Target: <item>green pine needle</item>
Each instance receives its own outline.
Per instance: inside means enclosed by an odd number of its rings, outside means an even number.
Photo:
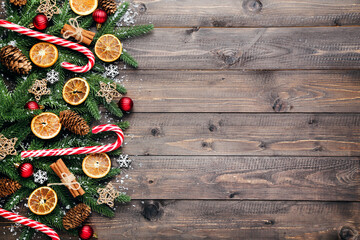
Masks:
[[[135,68],[138,68],[138,64],[136,60],[126,51],[124,50],[121,55],[120,57],[120,61],[121,60],[126,63],[126,64]]]
[[[148,33],[152,30],[153,30],[154,26],[153,24],[149,24],[145,25],[141,25],[128,27],[122,27],[118,29],[115,33],[115,36],[119,38],[120,39],[126,39],[130,38],[137,37],[144,35]]]
[[[20,234],[19,240],[31,240],[33,238],[35,231],[35,229],[28,227],[24,226],[21,231],[21,236]]]

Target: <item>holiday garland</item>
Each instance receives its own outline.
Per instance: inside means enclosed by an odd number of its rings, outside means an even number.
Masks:
[[[91,133],[89,127],[94,121],[101,118],[100,104],[116,118],[121,119],[123,112],[131,110],[132,100],[124,97],[118,105],[112,99],[126,93],[126,89],[103,74],[107,69],[111,69],[113,65],[106,64],[97,57],[93,68],[87,73],[77,74],[61,67],[61,62],[69,62],[81,66],[86,64],[88,59],[80,53],[58,46],[58,58],[53,66],[46,68],[38,67],[30,53],[32,48],[41,41],[23,36],[15,32],[0,28],[0,92],[0,159],[2,158],[0,166],[0,197],[4,200],[3,209],[12,210],[24,199],[34,194],[39,187],[55,190],[58,201],[51,213],[44,215],[39,215],[29,212],[30,218],[58,230],[67,230],[77,235],[77,229],[89,215],[91,210],[112,218],[114,213],[108,198],[98,198],[105,193],[112,195],[115,201],[122,203],[130,201],[130,197],[124,194],[120,194],[107,182],[120,173],[120,168],[111,168],[103,178],[93,178],[83,171],[82,162],[86,155],[61,156],[62,161],[57,157],[36,158],[21,158],[20,151],[25,150],[68,148],[100,145],[100,140],[110,134],[105,132],[98,134]],[[110,34],[121,40],[139,36],[147,33],[153,29],[153,24],[125,27],[115,27],[128,10],[130,4],[125,2],[118,6],[113,0],[102,0],[98,3],[108,15],[96,33],[92,30],[96,23],[91,15],[80,17],[73,12],[68,1],[58,3],[60,14],[52,12],[51,16],[44,19],[49,21],[45,27],[44,33],[60,37],[68,28],[75,32],[79,30],[80,34],[71,34],[72,40],[90,44],[88,49],[93,50],[99,39],[105,35]],[[26,27],[32,24],[40,30],[41,17],[35,22],[39,12],[40,0],[6,0],[7,21]],[[34,136],[30,127],[34,118],[50,113],[59,116],[59,121],[67,130],[62,129],[58,135],[50,139],[42,139]],[[69,100],[64,99],[63,89],[69,79],[84,78],[88,86],[88,94],[83,103],[76,105],[69,104]],[[136,60],[124,49],[118,59],[135,68],[139,67]],[[20,239],[31,239],[35,229],[23,227]],[[47,183],[58,183],[63,173],[68,174],[68,185],[53,185],[46,187]],[[114,123],[123,130],[130,125],[125,120]],[[107,153],[111,156],[120,156],[120,149]],[[78,188],[71,188],[77,184],[82,187],[83,192]],[[76,19],[79,29],[76,24],[71,24],[71,19]],[[35,168],[35,178],[30,177]],[[113,68],[110,76],[115,78],[114,72]]]

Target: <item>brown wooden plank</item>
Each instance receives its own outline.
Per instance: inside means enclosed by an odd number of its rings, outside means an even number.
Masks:
[[[229,156],[225,157],[213,156],[142,156],[134,157],[131,169],[124,171],[117,179],[117,185],[128,189],[128,194],[134,199],[216,199],[297,200],[351,201],[359,201],[360,197],[359,189],[360,183],[358,178],[360,171],[360,157],[351,158],[343,157],[334,158],[304,157],[249,157]]]
[[[153,22],[155,26],[162,27],[184,26],[189,27],[197,26],[198,27],[267,27],[290,26],[328,26],[351,25],[358,25],[360,16],[360,6],[358,1],[354,0],[331,0],[327,1],[319,0],[305,0],[301,1],[293,0],[246,0],[242,1],[234,0],[198,0],[194,1],[188,0],[176,0],[172,1],[162,0],[143,0],[137,2],[140,15],[136,23],[146,23]]]
[[[124,46],[139,62],[140,69],[242,69],[262,70],[267,69],[358,69],[360,60],[360,44],[358,40],[360,36],[359,27],[344,27],[338,28],[320,27],[318,28],[247,28],[243,29],[225,28],[211,28],[189,29],[179,28],[163,29],[155,29],[153,33],[143,38],[138,38],[123,42]]]
[[[337,230],[344,224],[351,224],[356,226],[360,225],[359,213],[360,207],[359,203],[313,202],[267,202],[261,201],[257,202],[243,201],[152,201],[143,203],[136,201],[125,207],[117,207],[117,216],[121,216],[112,221],[102,218],[93,218],[100,239],[253,239],[336,239]]]
[[[360,112],[360,71],[354,71],[235,71],[222,71],[218,72],[208,71],[140,71],[128,72],[127,81],[123,82],[128,91],[128,95],[135,101],[134,112]]]
[[[133,201],[129,204],[124,206],[118,206],[116,212],[117,217],[111,220],[92,214],[90,220],[100,240],[121,239],[247,239],[251,240],[262,239],[293,239],[302,240],[337,239],[337,232],[344,225],[352,225],[358,227],[360,223],[359,215],[360,211],[360,203],[350,202],[324,202],[270,201],[200,201],[169,200],[165,201]],[[19,236],[5,235],[7,240],[12,240]],[[6,226],[2,221],[0,228],[4,230]],[[38,239],[46,239],[42,234]]]
[[[127,132],[128,136],[126,140],[128,143],[125,147],[125,153],[132,155],[258,155],[315,156],[359,156],[360,150],[360,115],[354,114],[335,115],[331,114],[200,114],[178,113],[133,113],[127,119],[132,123]]]

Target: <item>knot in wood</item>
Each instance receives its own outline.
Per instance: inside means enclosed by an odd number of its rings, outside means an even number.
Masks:
[[[147,10],[147,8],[145,4],[144,3],[140,3],[142,4],[139,4],[138,9],[140,13],[145,13]]]
[[[272,107],[275,113],[276,112],[287,112],[289,109],[288,104],[286,102],[279,98],[278,98],[274,100]]]
[[[159,136],[160,134],[160,129],[158,128],[155,128],[151,129],[151,135],[154,136]]]
[[[357,231],[354,229],[348,226],[343,226],[339,232],[339,238],[342,240],[357,240],[359,239],[359,235]]]
[[[263,5],[261,1],[259,0],[247,0],[243,2],[243,7],[246,12],[255,13],[259,13],[262,9]]]
[[[209,127],[209,131],[212,132],[216,131],[217,129],[217,128],[214,124],[210,124]]]
[[[163,210],[162,206],[159,201],[153,201],[152,200],[144,202],[143,207],[142,213],[141,213],[144,217],[146,219],[150,221],[153,221],[159,219],[163,214]]]
[[[231,49],[224,49],[216,51],[217,56],[227,65],[230,66],[235,64],[239,62],[240,60],[240,54],[237,50]]]

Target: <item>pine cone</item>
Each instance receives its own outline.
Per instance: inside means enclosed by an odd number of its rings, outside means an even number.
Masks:
[[[31,63],[23,53],[16,47],[9,45],[7,45],[0,50],[0,60],[1,64],[11,71],[20,74],[27,74],[31,71],[32,67]]]
[[[66,230],[72,229],[77,227],[81,225],[87,218],[90,214],[91,212],[91,208],[85,204],[83,203],[81,203],[72,208],[67,212],[63,218],[63,225]]]
[[[7,178],[1,178],[0,181],[0,198],[6,197],[13,194],[14,193],[19,189],[21,188],[21,185],[17,182]]]
[[[116,0],[100,0],[99,3],[102,9],[109,15],[113,14],[115,13],[117,9],[117,5],[115,1]]]
[[[22,6],[26,5],[27,1],[28,0],[10,0],[10,3],[14,4],[16,6]]]
[[[70,110],[60,111],[60,121],[63,126],[72,132],[79,135],[84,135],[88,134],[90,129],[88,125],[84,119],[79,115],[75,112]]]

